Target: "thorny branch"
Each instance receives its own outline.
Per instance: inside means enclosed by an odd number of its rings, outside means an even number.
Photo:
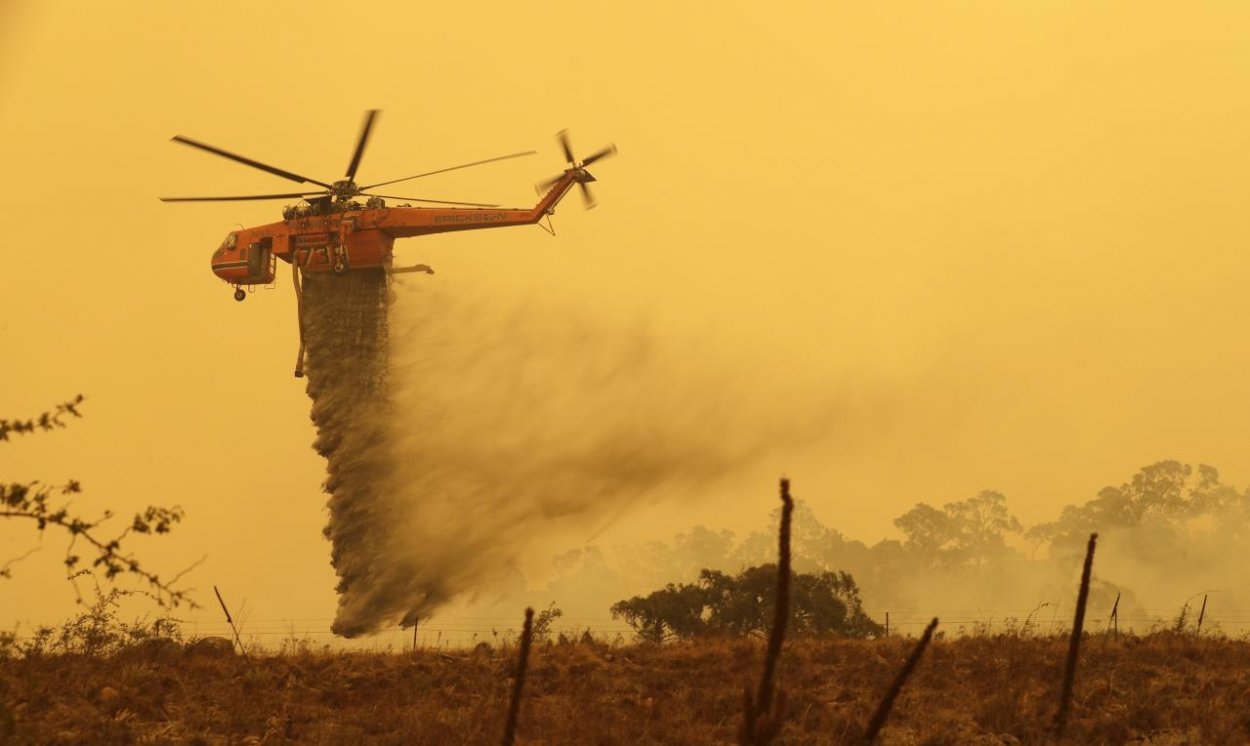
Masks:
[[[36,482],[26,483],[0,484],[0,518],[33,520],[41,533],[51,526],[59,527],[70,535],[64,560],[68,579],[73,581],[83,568],[82,563],[88,560],[76,552],[81,540],[91,547],[90,569],[102,571],[105,578],[111,580],[123,574],[133,575],[145,581],[158,604],[176,606],[185,602],[194,607],[186,592],[172,587],[172,581],[164,581],[156,574],[145,569],[134,555],[122,549],[122,540],[132,532],[146,534],[166,534],[184,516],[183,510],[177,506],[170,508],[151,506],[135,514],[131,524],[114,537],[107,538],[102,535],[102,524],[114,515],[108,510],[97,520],[88,520],[71,512],[67,496],[81,492],[81,485],[73,480],[64,485],[56,486]],[[8,563],[0,569],[0,577],[10,577],[10,570]]]
[[[52,485],[40,482],[0,484],[0,519],[26,519],[34,522],[40,535],[50,526],[61,528],[70,535],[63,563],[79,602],[83,600],[75,581],[78,577],[99,570],[109,581],[123,575],[135,576],[148,584],[147,593],[161,606],[177,606],[183,603],[195,608],[186,590],[179,590],[173,587],[186,570],[168,581],[141,566],[134,554],[122,550],[122,540],[132,533],[165,534],[184,517],[181,507],[150,506],[134,515],[133,520],[117,535],[106,539],[102,525],[114,515],[108,509],[98,519],[90,520],[71,511],[71,495],[81,494],[81,484],[73,479],[61,485]],[[9,433],[25,434],[65,427],[63,420],[65,416],[82,417],[77,407],[85,398],[80,394],[74,400],[58,405],[55,411],[45,412],[38,417],[25,420],[0,420],[0,441],[9,441]],[[11,578],[11,566],[29,553],[0,565],[0,578]],[[89,544],[91,557],[85,558],[75,551],[80,541]],[[89,568],[82,564],[89,560]]]

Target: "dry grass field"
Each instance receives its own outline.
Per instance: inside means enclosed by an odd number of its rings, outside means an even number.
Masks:
[[[0,660],[0,740],[13,743],[384,744],[498,743],[502,735],[515,663],[512,651],[373,653],[294,652],[246,658],[224,653],[191,653],[171,643],[143,645],[108,657],[64,655]],[[763,642],[738,640],[659,646],[612,647],[592,642],[534,645],[517,732],[517,743],[618,744],[660,743],[719,744],[736,742],[745,684],[756,682],[764,653]],[[1072,717],[1064,744],[1239,744],[1250,740],[1250,642],[1159,633],[1144,637],[1086,637],[1077,677]],[[879,742],[897,744],[1004,744],[1049,742],[1046,728],[1054,715],[1068,638],[988,636],[935,641],[905,688]],[[872,641],[789,640],[781,656],[779,684],[788,697],[782,743],[859,743],[864,726],[915,641],[891,639]]]

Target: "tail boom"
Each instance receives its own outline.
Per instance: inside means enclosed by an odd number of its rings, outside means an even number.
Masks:
[[[556,181],[532,209],[464,208],[386,208],[369,212],[379,213],[371,225],[392,238],[402,238],[446,232],[534,224],[550,213],[569,190],[581,177],[576,169],[569,169]]]

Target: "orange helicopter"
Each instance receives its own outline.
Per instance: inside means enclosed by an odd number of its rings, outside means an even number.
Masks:
[[[297,291],[301,288],[300,274],[329,272],[342,276],[355,269],[382,268],[389,273],[432,272],[425,264],[400,269],[392,266],[394,239],[437,233],[533,224],[554,213],[555,207],[575,183],[579,186],[588,209],[596,205],[587,184],[596,180],[585,167],[617,151],[612,144],[579,161],[574,157],[566,130],[556,135],[569,165],[561,174],[538,185],[539,191],[546,190],[533,208],[501,208],[495,205],[376,194],[373,189],[432,175],[528,155],[537,151],[510,154],[360,187],[354,179],[379,111],[368,111],[344,178],[328,183],[287,171],[178,135],[171,139],[299,183],[312,183],[324,189],[310,192],[220,197],[160,198],[166,202],[248,201],[301,198],[305,204],[284,207],[282,221],[230,232],[211,256],[211,271],[234,288],[237,302],[247,298],[245,288],[274,282],[278,258],[291,264]],[[454,206],[433,207],[387,206],[387,199]],[[303,340],[294,375],[303,377]]]

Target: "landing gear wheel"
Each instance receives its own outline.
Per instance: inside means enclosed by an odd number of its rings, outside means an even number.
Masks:
[[[345,261],[339,258],[333,266],[332,269],[333,274],[340,277],[346,275],[348,271],[348,267]]]
[[[247,293],[241,288],[237,288],[234,293],[234,299],[239,302],[245,301]]]

